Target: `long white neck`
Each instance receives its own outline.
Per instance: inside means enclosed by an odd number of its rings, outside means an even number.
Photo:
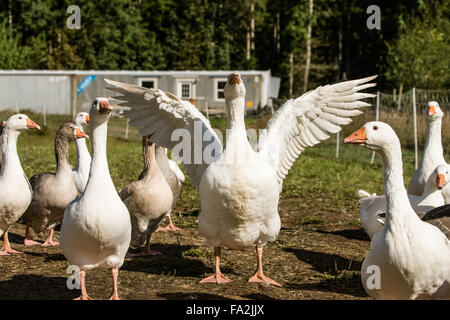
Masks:
[[[241,130],[245,131],[245,123],[244,119],[245,105],[245,98],[237,98],[230,100],[226,100],[227,120],[228,118],[227,128],[233,130]]]
[[[226,100],[227,118],[226,145],[225,153],[226,157],[224,160],[229,164],[243,164],[247,163],[249,155],[253,154],[253,150],[248,142],[244,119],[245,103],[245,98],[236,98],[231,100]]]
[[[91,188],[97,188],[96,192],[116,192],[115,188],[110,175],[107,159],[106,147],[107,139],[107,121],[99,125],[91,124],[92,144],[92,159],[89,178],[86,188],[85,193]]]
[[[76,139],[77,159],[77,166],[76,170],[78,171],[87,172],[90,170],[91,158],[87,147],[86,140],[85,138],[78,138],[80,139]]]
[[[380,152],[383,163],[383,182],[387,203],[386,225],[389,227],[393,227],[404,224],[402,223],[407,220],[413,216],[417,217],[411,206],[404,184],[403,178],[402,157],[400,144],[398,140],[397,143],[391,145]]]
[[[426,140],[423,157],[422,158],[421,164],[425,162],[430,163],[445,163],[443,153],[443,149],[441,137],[442,118],[437,118],[439,119],[433,120],[427,119],[427,125]]]
[[[24,173],[23,172],[17,150],[17,140],[20,133],[19,131],[13,130],[6,128],[2,135],[2,162],[1,175],[4,176],[11,174],[15,175]]]

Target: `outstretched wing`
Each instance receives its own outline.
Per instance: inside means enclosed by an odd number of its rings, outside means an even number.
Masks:
[[[222,151],[222,145],[217,135],[211,127],[209,122],[194,105],[162,90],[145,88],[138,86],[105,79],[107,83],[113,86],[107,89],[123,94],[114,98],[121,105],[126,107],[123,112],[126,117],[130,119],[130,125],[143,128],[138,132],[144,136],[149,136],[151,141],[161,146],[172,150],[172,152],[183,164],[191,178],[192,184],[198,187],[203,173],[211,162],[219,156]],[[204,152],[210,153],[204,158]],[[190,139],[186,143],[185,139]]]
[[[277,170],[278,180],[280,187],[289,170],[296,159],[305,148],[315,145],[329,138],[329,134],[339,132],[342,126],[348,124],[352,121],[351,117],[363,114],[359,109],[371,105],[359,100],[372,97],[376,95],[364,93],[358,91],[377,85],[373,83],[366,83],[377,77],[373,76],[361,79],[343,82],[332,85],[327,85],[308,92],[296,99],[287,100],[268,121],[266,134],[259,141],[258,150]]]

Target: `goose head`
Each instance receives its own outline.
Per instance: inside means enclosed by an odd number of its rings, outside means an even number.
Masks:
[[[435,182],[437,189],[442,190],[446,184],[448,180],[448,172],[449,172],[447,164],[442,164],[436,167],[436,168],[431,175],[429,179],[430,179]]]
[[[109,103],[108,99],[103,97],[99,97],[94,100],[91,108],[89,114],[89,121],[94,124],[99,125],[108,121],[111,114],[111,112],[114,108]]]
[[[243,99],[245,98],[246,90],[239,73],[231,73],[228,77],[227,81],[224,88],[224,95],[225,99],[229,101],[237,98],[241,98]]]
[[[64,123],[59,129],[57,135],[62,138],[69,141],[75,140],[81,138],[89,138],[79,127],[72,123]]]
[[[75,116],[74,121],[75,125],[76,125],[79,127],[83,128],[87,126],[89,122],[89,114],[86,112],[80,112]]]
[[[38,125],[27,116],[23,114],[16,114],[9,117],[4,126],[5,127],[10,130],[19,131],[21,131],[31,129],[36,129],[40,130],[40,126]]]
[[[440,109],[439,104],[435,101],[429,101],[428,104],[426,112],[425,111],[426,118],[432,121],[442,118],[444,114],[442,110]]]
[[[386,123],[378,121],[375,121],[367,123],[361,128],[346,138],[345,137],[344,143],[358,144],[370,149],[377,151],[391,150],[400,144],[397,136],[391,126]]]

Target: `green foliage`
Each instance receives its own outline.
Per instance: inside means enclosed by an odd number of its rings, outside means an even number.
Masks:
[[[129,0],[79,0],[74,3],[70,0],[0,0],[0,69],[66,69],[195,70],[271,69],[273,75],[281,78],[280,97],[287,97],[289,85],[290,53],[294,55],[294,95],[302,94],[305,59],[307,27],[312,18],[312,52],[309,89],[325,83],[381,73],[379,88],[397,86],[401,81],[407,86],[413,85],[426,88],[439,88],[448,86],[449,22],[445,15],[449,8],[449,1],[384,2],[380,5],[382,16],[381,30],[370,30],[366,28],[367,7],[373,3],[368,0],[314,0],[313,16],[309,17],[309,0],[192,0],[188,1],[162,0],[133,1]],[[67,29],[66,21],[72,13],[67,13],[67,6],[77,4],[81,11],[81,29]],[[254,22],[254,37],[252,37],[252,17]]]
[[[22,46],[20,34],[7,26],[7,22],[4,21],[0,23],[0,69],[27,69],[32,68],[35,64],[39,64],[41,58],[38,45],[34,46]]]
[[[450,9],[450,5],[448,1],[441,2],[423,2],[419,12],[415,17],[402,22],[402,26],[399,37],[392,44],[388,45],[389,53],[389,57],[388,62],[390,67],[387,73],[387,77],[398,84],[403,83],[407,88],[416,87],[428,89],[438,89],[450,85],[450,66],[447,59],[450,55],[450,40],[448,36],[450,33],[450,22],[447,15]]]

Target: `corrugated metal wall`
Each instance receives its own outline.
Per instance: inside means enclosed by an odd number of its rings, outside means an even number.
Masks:
[[[99,71],[92,83],[79,95],[73,99],[76,94],[76,86],[89,74],[96,74],[96,71],[89,71],[86,75],[82,72],[46,71],[16,71],[0,71],[0,110],[6,110],[27,109],[34,112],[43,113],[45,108],[46,114],[71,114],[75,112],[88,111],[94,98],[114,96],[113,92],[105,90],[104,78],[128,83],[139,84],[139,79],[151,77],[157,79],[157,88],[179,95],[177,83],[183,79],[188,78],[195,80],[194,85],[195,97],[190,101],[203,111],[206,101],[209,107],[224,107],[224,101],[216,99],[216,89],[217,83],[214,79],[226,79],[228,74],[217,74],[213,71],[209,72],[189,73],[164,72],[147,74],[127,72],[129,74],[122,74],[109,71],[105,72]],[[241,75],[246,86],[247,110],[256,108],[260,102],[263,106],[267,98],[268,82],[264,74],[256,74]]]
[[[10,109],[15,110],[17,105],[19,109],[28,109],[36,112],[43,113],[45,107],[48,114],[70,114],[70,93],[71,87],[70,80],[70,76],[55,76],[23,75],[0,75],[0,110]]]

